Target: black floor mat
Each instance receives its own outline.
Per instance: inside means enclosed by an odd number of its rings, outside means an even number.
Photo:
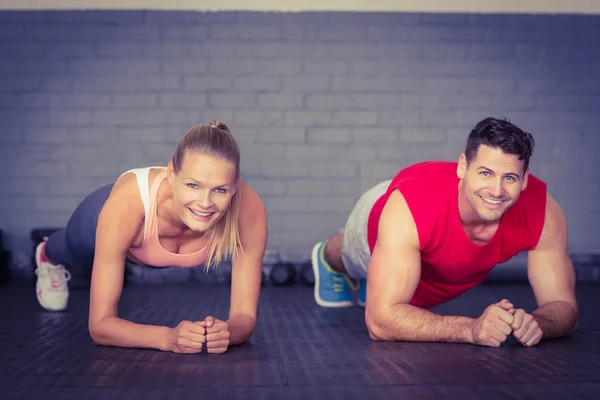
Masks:
[[[72,290],[68,310],[60,313],[50,313],[39,308],[32,288],[12,285],[0,287],[0,399],[108,399],[120,397],[127,399],[282,399],[286,397],[294,399],[433,399],[437,397],[448,399],[600,399],[600,321],[594,314],[600,306],[600,284],[579,284],[580,320],[578,330],[569,338],[543,342],[535,348],[524,348],[511,339],[498,349],[461,344],[372,342],[366,333],[363,308],[323,309],[314,304],[311,287],[299,286],[284,288],[265,286],[262,291],[258,327],[249,344],[230,348],[226,354],[183,355],[151,350],[126,349],[95,346],[87,333],[88,291]],[[130,286],[125,289],[120,308],[121,315],[136,322],[175,325],[183,319],[203,319],[207,313],[226,320],[230,290],[224,285],[185,284],[166,286]],[[439,313],[477,316],[491,303],[507,298],[517,306],[532,311],[535,304],[530,288],[524,284],[484,284],[459,298],[434,310]]]

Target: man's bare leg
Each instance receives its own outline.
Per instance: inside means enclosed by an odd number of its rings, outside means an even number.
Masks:
[[[333,270],[346,274],[346,270],[342,260],[341,254],[343,245],[343,233],[338,233],[330,238],[326,243],[324,253],[325,260]]]

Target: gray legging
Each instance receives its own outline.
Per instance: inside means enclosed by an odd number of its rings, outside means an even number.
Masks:
[[[45,249],[46,256],[54,263],[77,268],[92,269],[95,250],[96,229],[99,215],[112,189],[113,184],[109,184],[96,190],[84,198],[72,214],[67,224],[66,228],[58,230],[49,236]]]

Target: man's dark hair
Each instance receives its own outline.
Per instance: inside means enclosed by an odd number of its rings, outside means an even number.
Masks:
[[[505,153],[519,156],[519,160],[524,160],[524,172],[529,166],[529,162],[532,155],[535,143],[531,134],[524,131],[506,119],[500,119],[489,117],[478,123],[470,133],[467,140],[465,151],[465,156],[468,164],[476,155],[480,145],[484,145],[494,148],[499,148]]]

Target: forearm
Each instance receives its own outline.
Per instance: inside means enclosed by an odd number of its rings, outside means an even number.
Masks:
[[[135,323],[116,317],[107,317],[90,326],[90,334],[95,343],[100,345],[121,347],[140,348],[150,348],[167,351],[167,339],[171,328],[163,326],[144,325]]]
[[[230,334],[230,345],[236,345],[245,343],[249,340],[253,333],[256,325],[255,319],[251,316],[242,314],[234,316],[227,321]]]
[[[569,335],[576,327],[578,319],[578,312],[576,308],[567,302],[562,301],[558,301],[545,304],[537,309],[532,313],[543,333],[543,337],[544,339],[561,337]]]
[[[440,316],[424,309],[407,304],[399,304],[382,311],[368,313],[366,318],[371,338],[375,340],[396,341],[450,342],[473,343],[472,327],[475,320],[467,317],[457,316]]]

